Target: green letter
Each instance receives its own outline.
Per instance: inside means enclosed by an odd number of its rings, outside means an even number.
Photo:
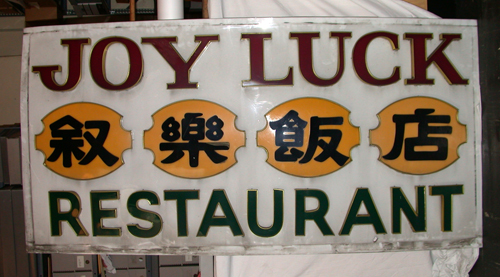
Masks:
[[[49,191],[49,206],[50,214],[51,236],[61,236],[61,221],[67,221],[72,228],[78,236],[88,236],[87,232],[80,220],[79,216],[81,212],[80,200],[78,196],[75,192],[69,191]],[[70,209],[66,212],[62,212],[60,206],[60,199],[67,199],[70,203]]]
[[[354,224],[372,224],[377,234],[387,234],[384,226],[375,206],[372,198],[367,188],[358,188],[355,194],[354,198],[352,202],[340,233],[342,235],[349,235]],[[358,215],[358,212],[363,202],[368,214]]]
[[[323,191],[319,190],[305,189],[296,189],[296,215],[295,222],[296,220],[295,235],[298,236],[305,236],[305,226],[306,220],[313,220],[319,228],[323,235],[335,235],[324,218],[329,208],[329,203],[327,195]],[[306,210],[306,197],[312,197],[318,199],[318,207],[314,210]]]
[[[401,233],[401,211],[404,213],[410,224],[412,228],[413,232],[426,232],[426,212],[425,189],[424,185],[416,188],[416,212],[413,208],[407,199],[401,188],[394,187],[391,189],[392,193],[392,232],[397,234]]]
[[[249,227],[254,234],[261,237],[270,237],[274,236],[279,233],[283,225],[283,219],[284,215],[283,208],[283,190],[274,189],[274,217],[273,224],[269,227],[263,227],[259,225],[257,217],[257,202],[258,190],[248,190],[248,200],[247,204],[248,214],[248,221]]]
[[[130,233],[135,236],[142,238],[150,238],[156,236],[160,231],[162,227],[162,221],[160,216],[156,213],[147,210],[141,209],[138,205],[139,200],[144,199],[148,201],[150,205],[158,205],[159,201],[158,197],[154,192],[148,191],[139,191],[130,195],[127,202],[127,207],[130,214],[135,217],[141,219],[148,221],[152,223],[152,225],[149,229],[141,227],[139,224],[128,224],[127,227]]]
[[[103,226],[102,221],[103,218],[116,218],[116,209],[101,209],[101,200],[119,200],[119,191],[90,191],[91,208],[92,222],[93,236],[121,236],[121,228],[118,227],[114,228],[107,228]]]
[[[211,226],[229,226],[234,236],[242,236],[244,235],[239,224],[232,208],[227,198],[226,194],[224,190],[214,190],[210,199],[205,213],[197,235],[199,237],[204,237],[207,235],[208,231]],[[219,204],[225,216],[215,216],[216,209]]]
[[[187,215],[187,208],[186,201],[190,199],[199,199],[199,190],[190,190],[192,191],[186,190],[187,191],[178,190],[176,191],[172,190],[170,191],[164,191],[164,200],[176,200],[177,214],[177,228],[179,237],[183,237],[188,236]]]
[[[452,185],[448,186],[430,186],[430,195],[441,195],[442,207],[442,231],[447,232],[452,231],[452,207],[453,209],[452,200],[452,194],[463,194],[463,185]]]

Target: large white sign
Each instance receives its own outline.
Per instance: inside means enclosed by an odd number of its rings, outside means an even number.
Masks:
[[[441,249],[468,246],[481,247],[481,122],[476,21],[457,20],[310,18],[270,19],[198,20],[60,26],[25,29],[23,60],[22,113],[23,178],[28,248],[32,251],[61,252],[242,254],[325,253],[422,249]]]

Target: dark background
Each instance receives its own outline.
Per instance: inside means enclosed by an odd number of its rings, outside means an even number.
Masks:
[[[500,162],[500,29],[500,0],[428,0],[428,11],[445,18],[470,19],[477,19],[478,23],[480,80],[482,104],[482,124],[483,130],[482,134],[483,186],[483,247],[480,252],[479,258],[469,276],[500,276]]]

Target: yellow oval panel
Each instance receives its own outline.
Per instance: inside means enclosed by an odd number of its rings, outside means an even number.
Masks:
[[[131,148],[131,133],[122,128],[121,123],[122,116],[108,107],[92,103],[73,103],[58,108],[43,118],[44,129],[42,133],[36,135],[35,140],[36,149],[42,151],[45,156],[45,165],[54,172],[65,177],[82,180],[94,179],[108,174],[115,170],[123,164],[122,153],[127,149]]]
[[[370,144],[379,147],[381,153],[379,160],[390,167],[401,172],[411,174],[429,174],[445,168],[450,165],[458,159],[458,148],[461,144],[466,142],[466,126],[458,122],[458,110],[449,104],[438,99],[426,97],[412,97],[392,103],[378,114],[380,124],[376,129],[370,130]]]
[[[236,115],[218,104],[202,100],[186,100],[166,106],[158,111],[152,116],[154,122],[152,128],[144,132],[144,147],[154,152],[154,164],[159,168],[175,176],[187,178],[202,178],[215,175],[224,171],[236,163],[235,151],[245,144],[245,133],[237,129],[235,125]]]
[[[268,154],[267,162],[280,171],[296,176],[305,177],[315,177],[331,173],[343,167],[351,161],[350,150],[360,142],[359,128],[352,125],[349,119],[350,111],[338,104],[324,99],[314,98],[301,98],[286,102],[276,107],[266,114],[267,126],[257,134],[257,140],[258,146],[265,148]]]

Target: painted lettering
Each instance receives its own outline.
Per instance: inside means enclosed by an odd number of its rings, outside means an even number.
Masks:
[[[40,74],[40,78],[44,86],[53,91],[66,91],[74,89],[80,81],[82,73],[81,64],[82,66],[82,54],[83,46],[90,43],[90,39],[86,38],[80,39],[62,39],[60,44],[68,47],[68,75],[65,82],[62,84],[57,83],[55,79],[54,73],[61,71],[61,65],[35,66],[32,67],[32,72]]]
[[[154,192],[148,191],[139,191],[131,194],[127,201],[127,208],[129,213],[133,216],[140,219],[151,222],[151,228],[146,228],[142,227],[138,224],[128,224],[127,227],[128,231],[133,235],[142,238],[150,238],[156,236],[161,231],[162,227],[162,220],[159,214],[144,209],[139,206],[139,201],[143,199],[149,202],[150,205],[159,205],[159,198]]]
[[[395,66],[393,70],[392,75],[386,78],[380,79],[372,75],[367,65],[366,56],[367,50],[369,45],[374,39],[379,38],[383,38],[389,41],[394,51],[399,49],[398,35],[393,33],[385,32],[374,32],[363,36],[357,41],[354,47],[352,56],[354,68],[356,73],[360,79],[367,83],[371,85],[379,86],[383,86],[392,84],[400,80],[400,66]]]
[[[227,197],[225,190],[213,190],[212,194],[196,237],[206,237],[211,226],[215,226],[219,227],[224,226],[228,226],[231,230],[234,236],[245,236],[240,226],[236,216]],[[215,215],[218,205],[224,214],[223,216]]]
[[[377,234],[385,234],[387,233],[381,218],[374,203],[368,188],[358,188],[355,193],[354,197],[352,201],[345,220],[340,232],[340,235],[349,235],[354,225],[372,225],[374,229]],[[362,204],[364,204],[368,214],[358,214]]]
[[[317,189],[295,189],[295,210],[287,213],[295,212],[295,236],[306,236],[306,221],[313,221],[324,236],[335,236],[325,217],[329,211],[329,195],[324,191]],[[402,234],[402,214],[406,217],[413,232],[427,232],[426,186],[415,186],[415,204],[411,205],[401,187],[391,187],[390,194],[392,208],[384,211],[391,214],[393,234]],[[67,222],[77,236],[85,236],[89,235],[79,218],[82,208],[80,199],[77,193],[72,191],[49,191],[50,228],[52,236],[62,236],[61,222]],[[211,227],[228,227],[234,236],[245,236],[242,227],[225,191],[221,189],[214,189],[208,201],[196,237],[207,237]],[[352,201],[339,232],[341,236],[349,235],[356,225],[372,225],[375,234],[387,234],[386,230],[374,200],[368,188],[357,188],[353,196]],[[247,218],[248,228],[253,235],[264,238],[269,238],[279,235],[287,219],[291,219],[291,214],[285,216],[284,189],[273,189],[273,204],[272,223],[267,226],[263,226],[259,223],[258,214],[259,209],[258,190],[251,189],[247,191]],[[129,233],[139,238],[151,238],[159,235],[164,223],[160,214],[139,206],[140,200],[145,200],[151,205],[160,205],[160,199],[154,191],[142,191],[132,192],[127,200],[127,210],[129,215],[135,218],[149,222],[150,227],[146,228],[137,223],[132,222],[125,225]],[[120,191],[90,191],[90,211],[93,236],[121,237],[121,227],[116,226],[112,227],[104,226],[103,220],[107,218],[113,219],[118,217],[116,208],[102,208],[102,201],[120,200]],[[188,237],[188,200],[199,200],[200,190],[164,190],[164,201],[176,200],[176,210],[168,211],[177,214],[177,237]],[[464,194],[463,185],[429,186],[429,195],[441,197],[441,211],[442,223],[440,227],[442,232],[451,232],[453,225],[453,196]],[[311,200],[317,200],[317,206],[307,209],[307,202]],[[61,209],[61,201],[69,202],[69,208]],[[363,213],[359,213],[362,205],[367,210]],[[272,215],[266,210],[266,216]],[[196,213],[203,212],[198,209]]]
[[[274,86],[293,85],[293,68],[289,67],[287,76],[282,79],[278,79],[268,80],[265,79],[264,56],[264,40],[271,39],[272,35],[268,33],[264,33],[262,34],[242,34],[241,39],[249,39],[250,51],[250,79],[242,82],[242,87],[259,86]]]
[[[320,38],[320,33],[290,33],[290,38],[296,38],[298,41],[299,65],[302,76],[311,84],[319,86],[331,86],[337,83],[341,78],[343,74],[345,66],[345,56],[344,45],[345,39],[351,37],[351,32],[330,32],[330,38],[337,38],[338,42],[338,49],[337,72],[332,78],[326,79],[319,77],[315,72],[313,65],[313,53],[312,44],[313,38]]]
[[[187,200],[195,200],[199,199],[199,190],[169,190],[164,192],[164,200],[176,200],[177,216],[177,232],[179,237],[184,237],[188,236],[187,208]]]
[[[104,89],[116,91],[119,90],[126,90],[136,85],[141,80],[143,73],[143,61],[141,51],[135,42],[127,38],[121,37],[108,37],[97,42],[92,51],[90,59],[90,69],[92,77],[98,86]],[[120,84],[113,84],[106,78],[106,68],[105,66],[106,56],[109,46],[115,43],[120,43],[127,49],[129,62],[130,65],[128,75],[125,81]]]
[[[426,232],[426,204],[425,187],[419,186],[415,187],[416,191],[416,210],[412,207],[401,188],[397,187],[391,188],[392,196],[392,233],[397,234],[401,234],[401,212],[405,215],[409,222],[413,232]]]
[[[274,211],[273,224],[268,227],[264,227],[259,224],[257,215],[258,211],[258,200],[257,202],[258,194],[258,190],[248,190],[247,194],[248,222],[249,227],[252,232],[256,235],[262,237],[272,237],[278,234],[281,230],[283,226],[284,216],[284,203],[283,199],[284,195],[284,190],[274,189],[273,195],[274,199]]]
[[[460,195],[464,193],[463,189],[463,185],[452,185],[448,186],[430,186],[430,195],[434,196],[441,195],[442,209],[441,213],[442,223],[442,232],[451,232],[453,226],[452,222],[453,216],[453,195]]]
[[[444,51],[453,41],[462,39],[460,34],[441,34],[440,38],[442,42],[428,57],[426,44],[427,40],[433,38],[433,34],[425,34],[405,33],[404,38],[411,41],[412,49],[412,78],[404,80],[406,84],[419,85],[425,84],[430,85],[434,85],[434,79],[429,79],[427,76],[427,70],[430,65],[433,64],[438,68],[443,76],[448,82],[451,85],[468,85],[468,80],[461,77],[460,73],[458,72],[445,54]]]
[[[101,207],[102,201],[107,200],[119,200],[119,191],[91,191],[90,195],[93,236],[104,236],[117,237],[121,236],[121,227],[105,227],[103,224],[103,219],[108,218],[117,218],[117,209],[104,209]]]
[[[295,219],[296,223],[295,228],[295,236],[305,236],[305,226],[306,220],[310,220],[314,221],[321,231],[323,235],[327,236],[330,235],[335,235],[325,219],[325,216],[329,208],[329,204],[328,197],[324,191],[312,189],[296,189],[296,214]],[[306,210],[306,198],[316,198],[318,201],[318,207],[314,209],[310,210]]]
[[[79,218],[81,211],[81,202],[78,194],[72,191],[49,191],[49,204],[51,232],[52,236],[62,236],[61,224],[64,220],[67,222],[76,234],[78,236],[88,236],[88,233]],[[69,201],[70,205],[68,211],[61,211],[61,200],[65,200]]]
[[[178,89],[197,88],[199,84],[195,82],[191,83],[189,79],[189,74],[194,63],[205,50],[212,41],[219,41],[219,35],[213,35],[211,36],[195,36],[195,41],[200,42],[194,53],[190,57],[188,61],[185,61],[183,57],[179,54],[173,45],[173,43],[177,43],[177,37],[146,38],[142,38],[142,43],[151,43],[161,55],[169,64],[175,72],[175,82],[167,84],[167,89]]]

